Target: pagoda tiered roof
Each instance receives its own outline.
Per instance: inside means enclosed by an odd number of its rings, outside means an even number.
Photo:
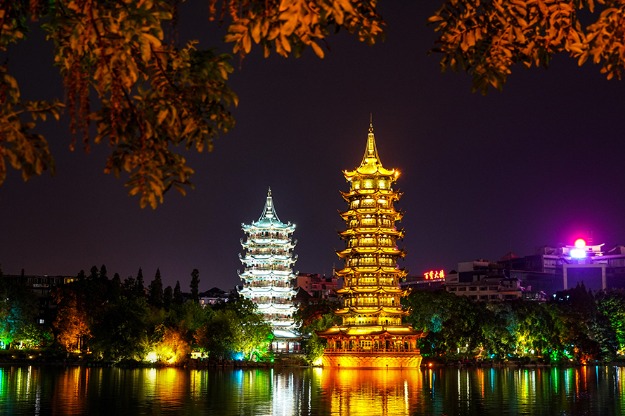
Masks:
[[[407,311],[404,310],[399,307],[386,307],[380,306],[372,307],[352,306],[338,309],[333,312],[339,315],[376,315],[380,314],[393,315],[406,315]]]
[[[349,180],[355,177],[366,175],[376,175],[391,176],[397,178],[399,175],[399,171],[395,169],[387,169],[383,167],[379,157],[375,140],[372,123],[370,125],[366,148],[362,161],[359,167],[354,170],[349,171],[347,170],[343,171],[345,178]]]
[[[364,246],[357,246],[353,247],[350,247],[336,253],[340,258],[344,258],[351,255],[356,254],[384,254],[392,256],[401,257],[405,257],[405,251],[396,247],[386,247]]]
[[[289,251],[295,247],[296,241],[294,242],[290,239],[286,237],[284,239],[266,238],[255,238],[251,236],[246,240],[240,240],[242,246],[247,249],[249,248],[258,247],[258,249],[265,249],[268,247],[275,247],[275,250]]]
[[[365,335],[374,337],[379,336],[410,336],[412,335],[422,337],[423,335],[422,331],[416,331],[411,327],[406,325],[396,326],[369,325],[357,326],[341,326],[335,325],[324,331],[319,331],[318,335],[325,337],[334,336],[342,336],[347,338],[354,336],[361,336]]]
[[[346,267],[335,272],[338,276],[342,276],[354,273],[371,273],[375,274],[379,273],[384,274],[404,274],[405,270],[400,268],[387,266],[379,266],[376,265],[372,266],[356,266]]]
[[[270,188],[269,188],[265,206],[258,220],[253,222],[250,224],[242,224],[242,227],[245,232],[253,233],[253,230],[258,229],[273,229],[282,230],[290,232],[294,231],[296,225],[289,223],[291,222],[285,223],[281,222],[276,213]]]
[[[360,188],[358,189],[351,189],[348,191],[340,191],[341,195],[346,202],[350,202],[355,199],[358,199],[377,196],[384,196],[390,201],[396,201],[400,199],[403,193],[392,189],[366,188]],[[391,178],[394,180],[394,177]]]
[[[377,285],[366,286],[364,285],[345,287],[335,290],[339,294],[349,293],[370,294],[406,294],[405,290],[398,287],[394,285],[381,285],[377,284]]]

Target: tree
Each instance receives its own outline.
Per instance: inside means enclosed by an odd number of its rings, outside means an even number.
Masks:
[[[90,274],[87,278],[93,281],[94,281],[98,279],[99,273],[98,269],[94,264],[90,270]]]
[[[148,337],[148,326],[147,322],[148,310],[145,297],[122,296],[115,302],[108,303],[94,324],[92,333],[93,337],[91,344],[95,353],[104,359],[116,362],[125,359],[140,360],[145,356]]]
[[[189,344],[183,335],[179,330],[165,326],[160,340],[156,344],[154,348],[155,351],[159,360],[168,364],[178,364],[184,360],[187,355],[191,353],[191,349]]]
[[[35,333],[33,329],[39,311],[37,300],[32,295],[32,293],[25,284],[26,280],[22,272],[22,276],[13,278],[0,276],[0,340],[4,348],[9,348],[18,343],[32,345],[43,341],[43,333],[33,336]]]
[[[86,307],[75,291],[70,288],[64,288],[55,293],[55,298],[57,305],[57,315],[53,325],[56,331],[56,341],[68,352],[76,350],[83,350],[86,340],[91,337],[91,331],[88,324],[88,316],[86,312]]]
[[[208,353],[211,359],[230,359],[239,354],[246,359],[263,358],[267,353],[272,337],[271,327],[263,320],[262,315],[258,314],[254,303],[249,300],[241,298],[221,305],[208,317],[208,321],[195,332],[194,339],[198,346]]]
[[[100,268],[98,275],[101,281],[103,282],[107,282],[108,280],[108,272],[106,266],[103,264]]]
[[[173,292],[173,303],[176,305],[181,305],[183,302],[183,297],[179,281],[177,281]]]
[[[110,296],[113,301],[114,301],[118,300],[121,295],[122,291],[122,285],[120,277],[118,273],[115,273],[110,283]]]
[[[158,308],[163,307],[163,288],[160,271],[158,267],[157,269],[154,280],[150,283],[148,291],[149,291],[149,303]]]
[[[621,290],[613,290],[608,292],[604,292],[599,295],[597,299],[597,305],[598,309],[609,321],[612,330],[616,338],[618,345],[618,353],[621,355],[625,354],[625,292]]]
[[[168,286],[164,289],[163,294],[163,305],[166,310],[169,310],[173,302],[173,290],[171,286]]]
[[[164,193],[172,187],[184,194],[189,186],[193,170],[176,148],[194,149],[200,152],[212,150],[212,140],[235,125],[229,109],[239,101],[227,83],[229,75],[233,70],[228,56],[197,48],[197,42],[192,40],[181,47],[176,45],[175,14],[179,2],[156,0],[148,2],[91,0],[35,0],[28,2],[2,2],[0,6],[0,57],[24,39],[29,26],[39,24],[54,43],[54,64],[60,69],[67,95],[67,103],[22,100],[18,83],[6,64],[0,65],[0,175],[0,184],[5,180],[7,164],[21,172],[24,179],[55,168],[46,139],[35,132],[37,121],[49,117],[58,118],[65,104],[69,111],[71,131],[80,137],[86,150],[92,144],[108,143],[112,150],[105,167],[105,172],[126,176],[130,195],[139,195],[140,205],[154,208],[163,201]],[[233,43],[233,50],[242,56],[250,52],[253,44],[259,45],[267,56],[273,50],[281,56],[300,55],[307,45],[319,56],[325,54],[319,44],[326,36],[342,28],[356,35],[359,40],[373,43],[382,32],[383,23],[375,8],[376,1],[318,0],[313,2],[269,0],[209,0],[211,20],[229,21],[226,40]],[[92,124],[95,128],[95,137],[89,137]]]
[[[483,304],[474,303],[467,297],[454,295],[443,290],[432,292],[416,291],[406,298],[402,298],[402,305],[409,306],[410,312],[406,319],[415,329],[428,331],[426,337],[419,340],[423,355],[435,355],[454,358],[459,354],[464,357],[472,356],[473,352],[484,344],[480,323],[485,313]]]
[[[136,296],[143,297],[145,296],[145,290],[144,279],[142,271],[142,268],[139,268],[135,282],[135,286],[134,291]]]
[[[501,90],[514,65],[520,64],[527,68],[536,67],[547,67],[555,54],[567,54],[581,65],[589,60],[600,65],[600,70],[609,79],[615,78],[620,79],[625,65],[625,45],[622,41],[625,22],[625,3],[614,0],[546,0],[536,1],[514,0],[444,0],[442,7],[429,19],[438,33],[437,46],[434,51],[442,53],[441,68],[467,71],[473,77],[473,89],[485,93],[490,86]]]
[[[199,301],[199,272],[197,269],[193,269],[191,276],[190,288],[191,294],[191,300],[194,302],[198,303]]]
[[[326,339],[319,337],[316,333],[329,329],[332,325],[339,324],[342,319],[331,311],[328,311],[320,316],[318,312],[322,311],[318,309],[311,317],[311,319],[303,319],[300,329],[301,334],[309,335],[308,339],[305,336],[302,343],[306,355],[306,359],[309,363],[314,364],[320,359],[324,352],[326,344]]]

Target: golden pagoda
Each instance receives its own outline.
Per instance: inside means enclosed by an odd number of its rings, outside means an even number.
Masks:
[[[424,335],[421,331],[415,331],[410,325],[402,324],[402,319],[407,313],[400,304],[400,298],[406,294],[399,286],[400,279],[406,275],[406,271],[398,267],[397,260],[405,256],[405,251],[397,247],[397,240],[402,239],[405,232],[394,225],[404,215],[394,209],[394,202],[400,199],[401,193],[392,189],[400,173],[397,169],[385,169],[378,156],[372,123],[370,123],[366,149],[360,166],[353,170],[342,172],[350,186],[349,192],[340,192],[348,205],[348,210],[340,214],[348,228],[339,234],[346,244],[346,248],[336,253],[344,262],[344,268],[336,272],[337,277],[343,278],[343,287],[337,291],[342,300],[342,307],[334,312],[342,318],[342,325],[336,325],[317,334],[328,340],[321,363],[326,367],[393,368],[420,367],[421,353],[417,347],[417,340]]]

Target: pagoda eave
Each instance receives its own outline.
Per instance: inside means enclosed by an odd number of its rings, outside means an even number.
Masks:
[[[375,163],[364,163],[357,168],[351,171],[343,170],[343,174],[348,181],[355,177],[380,176],[386,176],[390,178],[396,179],[399,175],[399,171],[395,169],[390,169],[384,168],[381,164]]]
[[[419,338],[423,338],[427,335],[425,332],[416,330],[409,326],[384,326],[376,325],[352,327],[354,326],[339,326],[335,325],[324,331],[317,332],[317,335],[324,338],[341,336],[344,337],[355,337],[362,336],[377,337],[386,335],[389,336],[414,336]]]

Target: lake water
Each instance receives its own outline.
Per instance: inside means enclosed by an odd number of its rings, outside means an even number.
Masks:
[[[281,415],[497,415],[625,415],[625,368],[609,366],[565,368],[471,368],[467,369],[445,368],[413,370],[335,370],[315,368],[188,370],[172,368],[150,369],[134,369],[24,366],[20,367],[0,367],[0,414],[5,415],[244,415]]]

